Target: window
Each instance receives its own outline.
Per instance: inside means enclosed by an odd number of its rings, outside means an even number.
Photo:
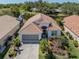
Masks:
[[[57,31],[52,31],[52,36],[53,36],[57,35]]]

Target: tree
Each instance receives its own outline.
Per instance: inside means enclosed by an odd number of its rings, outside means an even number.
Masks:
[[[16,17],[18,17],[20,15],[19,8],[16,6],[12,6],[14,7],[10,7],[12,15]]]
[[[16,52],[12,49],[10,49],[9,52],[9,57],[12,58],[16,56]]]
[[[51,51],[48,47],[48,49],[45,59],[56,59],[56,58],[53,54],[52,49]]]
[[[21,46],[21,43],[19,39],[16,39],[15,44],[18,48],[19,47]]]
[[[77,47],[78,47],[78,41],[77,40],[73,40],[74,46]]]
[[[45,53],[47,49],[48,43],[46,39],[42,39],[40,42],[40,48],[43,53]]]

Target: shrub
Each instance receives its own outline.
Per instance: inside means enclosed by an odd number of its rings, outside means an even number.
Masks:
[[[28,20],[29,18],[35,15],[36,14],[29,13],[25,13],[24,15],[24,19]]]
[[[69,36],[69,37],[72,41],[73,39],[72,35],[68,32],[65,33]]]
[[[64,46],[69,47],[69,43],[67,39],[65,38],[62,40],[61,41],[62,46],[64,49]]]
[[[69,37],[72,41],[74,39],[71,34],[70,36],[69,34]]]
[[[65,33],[68,35],[70,35],[70,33],[68,32]]]
[[[12,42],[10,42],[11,45],[15,45],[16,47],[20,47],[21,45],[21,43],[19,39],[18,38],[18,37],[14,39],[13,38]]]
[[[78,47],[78,41],[76,40],[73,41],[75,47]]]
[[[48,52],[45,56],[45,59],[56,59],[56,58],[53,54],[51,50],[48,48]]]
[[[16,56],[16,51],[15,51],[12,49],[10,49],[9,52],[9,57],[13,57]]]
[[[18,47],[22,46],[21,45],[21,43],[19,39],[16,39],[15,45]]]
[[[47,48],[48,43],[46,39],[42,39],[40,42],[40,48],[43,53],[45,53],[45,52]]]

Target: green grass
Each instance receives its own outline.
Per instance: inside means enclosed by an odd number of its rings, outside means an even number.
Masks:
[[[66,35],[67,34],[63,32],[65,36],[69,41],[69,44],[70,52],[72,56],[76,56],[78,58],[67,58],[70,59],[79,59],[79,48],[76,48],[73,43],[73,40],[69,40],[71,39]]]
[[[39,49],[39,59],[45,59],[45,54],[43,54]]]
[[[78,58],[69,58],[72,59],[79,59],[79,48],[76,48],[73,43],[73,40],[69,40],[69,44],[71,48],[70,52],[72,56],[76,56]]]
[[[65,14],[61,13],[60,13],[56,16],[67,16]]]
[[[79,59],[79,48],[77,48],[74,46],[74,44],[73,44],[73,40],[70,40],[70,38],[64,33],[64,35],[62,35],[60,38],[62,42],[63,40],[68,40],[69,43],[69,47],[68,50],[70,52],[72,58],[68,58],[60,55],[56,55],[56,59]],[[45,59],[45,54],[43,54],[41,51],[39,51],[39,59]],[[74,58],[75,55],[75,58]],[[40,49],[39,50],[40,50]]]
[[[60,56],[58,55],[57,54],[56,59],[69,59],[64,57],[65,56]]]

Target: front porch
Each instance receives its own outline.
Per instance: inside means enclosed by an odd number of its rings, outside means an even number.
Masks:
[[[55,30],[51,31],[47,30],[43,30],[42,37],[43,38],[57,38],[61,36],[61,31],[59,30]]]
[[[62,36],[61,35],[61,31],[59,30],[51,30],[53,31],[48,31],[48,38],[53,38]]]
[[[61,29],[60,28],[56,26],[52,26],[48,27],[46,26],[42,26],[42,30],[43,34],[42,32],[42,38],[51,38],[60,37],[61,35]]]

